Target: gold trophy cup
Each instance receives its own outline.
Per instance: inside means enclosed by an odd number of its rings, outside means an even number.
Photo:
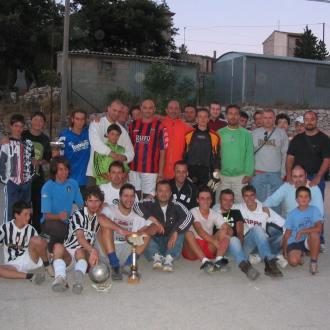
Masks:
[[[132,262],[129,276],[128,277],[128,283],[131,284],[138,284],[140,280],[140,276],[138,272],[137,257],[137,255],[136,248],[144,244],[144,237],[146,237],[146,234],[132,233],[131,234],[127,236],[127,241],[131,246],[132,244]]]

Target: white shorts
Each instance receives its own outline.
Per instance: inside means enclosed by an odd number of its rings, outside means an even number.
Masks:
[[[14,260],[13,261],[9,261],[6,265],[12,266],[15,267],[18,272],[29,273],[27,272],[32,271],[41,267],[42,267],[43,263],[41,258],[40,257],[37,263],[36,263],[32,260],[30,256],[28,251],[27,250],[24,254],[18,257]]]
[[[143,194],[147,194],[155,196],[155,190],[157,179],[158,174],[154,173],[143,173],[134,171],[130,171],[129,174],[129,182],[134,186],[137,191],[142,191]]]

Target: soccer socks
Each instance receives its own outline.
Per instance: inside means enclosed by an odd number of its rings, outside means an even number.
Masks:
[[[53,265],[55,273],[55,278],[59,276],[64,277],[62,278],[66,279],[66,265],[63,259],[56,259],[53,261]]]
[[[223,259],[223,256],[217,256],[215,260],[215,262],[219,261],[219,260]]]
[[[118,267],[120,266],[120,262],[116,254],[116,252],[111,252],[113,253],[109,253],[108,256],[109,262],[112,267]]]
[[[75,267],[75,271],[79,271],[83,273],[84,274],[86,273],[88,265],[86,260],[83,259],[79,259],[76,263]]]

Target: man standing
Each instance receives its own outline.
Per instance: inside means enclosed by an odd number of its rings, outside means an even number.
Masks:
[[[189,175],[192,180],[197,186],[206,185],[210,179],[212,174],[215,169],[219,169],[219,157],[220,141],[219,136],[208,128],[209,117],[209,113],[207,109],[203,108],[198,110],[197,115],[197,128],[191,132],[187,133],[185,138],[186,142],[186,146],[185,161],[187,162],[188,166]]]
[[[263,112],[262,110],[258,110],[254,112],[253,117],[254,121],[254,125],[255,127],[253,128],[257,128],[262,127],[263,123]]]
[[[254,147],[255,163],[255,175],[252,179],[251,184],[256,188],[257,194],[257,198],[260,202],[264,202],[268,196],[269,196],[281,186],[282,180],[285,176],[285,169],[286,157],[288,146],[288,138],[284,130],[276,127],[275,124],[275,112],[271,109],[264,110],[263,119],[263,126],[252,131],[252,135]],[[280,207],[277,211],[277,213],[280,213]]]
[[[184,109],[184,117],[185,123],[192,127],[195,127],[196,125],[196,116],[197,112],[195,106],[189,105],[187,105]]]
[[[72,111],[71,116],[71,127],[64,129],[59,135],[59,140],[63,142],[64,144],[63,156],[69,161],[70,165],[70,177],[78,182],[80,189],[82,194],[87,184],[87,178],[86,173],[90,155],[90,147],[88,127],[86,126],[87,120],[87,113],[83,110],[77,109]]]
[[[254,170],[254,158],[252,137],[249,131],[239,126],[240,110],[239,106],[235,105],[229,105],[227,108],[227,114],[228,126],[219,130],[218,133],[221,139],[221,183],[216,194],[216,200],[219,199],[220,190],[229,189],[233,190],[237,202],[241,201],[241,188],[251,180]]]
[[[89,130],[89,135],[91,150],[89,161],[87,169],[87,176],[92,177],[93,175],[93,165],[94,153],[95,151],[101,154],[105,155],[109,155],[115,160],[129,163],[133,160],[134,156],[134,150],[129,136],[125,128],[118,123],[119,114],[123,105],[121,101],[117,99],[111,102],[107,109],[106,116],[102,117],[99,122],[94,121],[90,123]],[[119,125],[122,131],[122,133],[118,141],[118,145],[121,145],[125,150],[125,154],[123,155],[112,152],[110,148],[105,144],[107,140],[106,133],[109,126],[114,123]]]
[[[210,114],[210,119],[208,125],[209,128],[215,132],[217,132],[219,129],[227,126],[227,121],[221,118],[221,106],[219,102],[215,101],[211,103],[210,104],[209,108]]]
[[[44,169],[49,163],[51,156],[50,140],[48,136],[43,133],[45,127],[46,119],[45,115],[41,112],[34,112],[31,118],[31,125],[30,129],[23,132],[22,137],[23,140],[27,139],[32,141],[34,148],[35,157],[34,161],[35,167],[35,173],[32,179],[31,190],[31,198],[33,214],[32,213],[31,222],[32,225],[40,234],[41,228],[40,222],[41,218],[41,191],[42,187],[45,182],[45,174]]]
[[[290,143],[288,151],[287,162],[287,181],[292,182],[291,174],[293,166],[300,165],[306,170],[308,179],[310,180],[310,187],[317,185],[319,186],[324,199],[325,181],[324,177],[329,168],[330,162],[330,141],[329,137],[317,128],[317,114],[311,110],[304,113],[304,120],[305,132],[294,137]]]
[[[129,181],[133,184],[141,197],[153,197],[155,194],[155,187],[157,179],[159,180],[163,178],[163,174],[165,159],[165,130],[160,120],[154,116],[156,110],[154,102],[149,99],[147,99],[142,102],[141,107],[142,119],[134,121],[129,127],[129,134],[134,147],[135,156],[130,165]]]
[[[174,169],[175,176],[170,182],[172,193],[173,200],[175,200],[181,203],[189,210],[197,206],[197,188],[188,178],[188,166],[183,160],[175,162]]]
[[[167,115],[162,122],[163,125],[166,130],[167,135],[165,138],[167,146],[166,151],[165,157],[164,174],[163,172],[164,179],[172,179],[174,176],[174,165],[177,161],[182,160],[185,148],[185,136],[188,132],[192,130],[192,127],[183,122],[180,118],[181,111],[179,102],[175,100],[171,100],[168,104],[166,110]]]
[[[249,117],[248,113],[242,110],[240,112],[239,124],[242,128],[246,128],[247,130],[247,128]]]
[[[171,200],[172,193],[169,181],[163,180],[157,183],[156,190],[156,198],[153,200],[145,200],[134,205],[134,211],[143,218],[159,223],[160,228],[157,234],[153,236],[145,253],[148,260],[153,260],[153,268],[169,272],[173,272],[173,260],[179,258],[181,254],[184,238],[184,234],[193,222],[193,216],[181,203]]]

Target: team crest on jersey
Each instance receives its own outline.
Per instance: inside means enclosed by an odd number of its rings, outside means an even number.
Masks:
[[[66,192],[70,192],[68,193],[72,192],[72,190],[71,186],[67,186],[66,190],[68,191]]]

